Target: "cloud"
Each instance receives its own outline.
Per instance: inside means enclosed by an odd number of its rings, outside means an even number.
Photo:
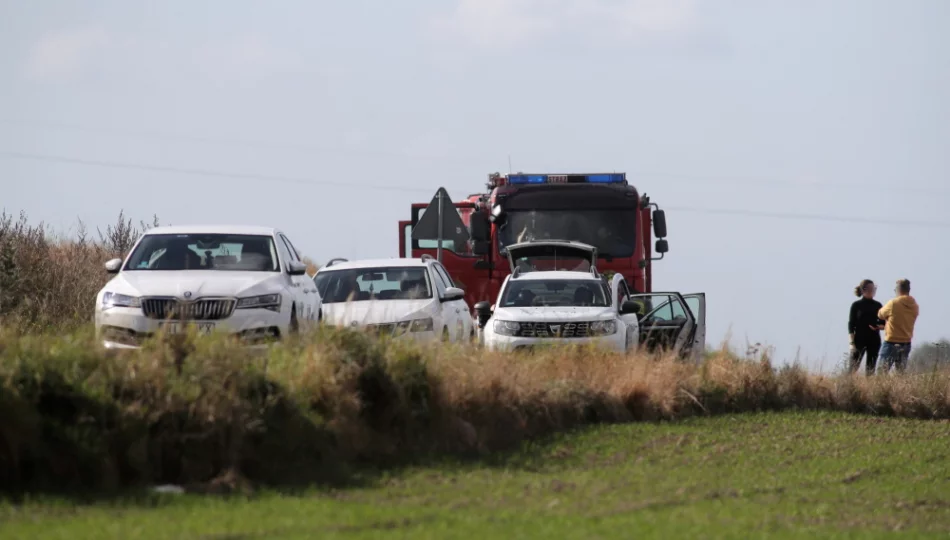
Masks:
[[[456,7],[450,14],[431,19],[430,26],[433,34],[444,40],[459,42],[482,48],[499,50],[546,40],[556,36],[578,36],[589,42],[648,42],[680,37],[694,31],[697,21],[696,0],[458,0]]]
[[[26,60],[25,73],[28,78],[35,80],[62,79],[77,75],[89,66],[97,53],[101,53],[112,41],[110,36],[102,27],[92,26],[51,33],[43,36],[33,46]]]
[[[306,63],[302,56],[291,49],[279,46],[269,39],[256,34],[247,34],[232,38],[205,43],[197,47],[192,56],[194,64],[204,72],[216,75],[233,76],[238,77],[268,75],[284,72],[293,72],[305,69]]]

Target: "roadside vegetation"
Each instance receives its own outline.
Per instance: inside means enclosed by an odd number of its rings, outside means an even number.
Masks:
[[[950,371],[872,378],[815,376],[798,367],[773,368],[768,359],[741,359],[725,351],[713,355],[699,367],[670,358],[612,354],[581,348],[562,348],[531,356],[514,357],[463,346],[420,346],[375,338],[360,332],[325,328],[298,341],[277,345],[264,354],[249,352],[226,337],[155,340],[139,351],[106,351],[97,346],[90,328],[67,334],[0,332],[0,486],[16,491],[53,491],[72,488],[113,491],[130,486],[172,483],[202,490],[225,481],[232,490],[246,480],[258,486],[347,481],[348,467],[362,464],[401,465],[423,456],[454,454],[477,455],[512,448],[526,440],[585,424],[672,420],[749,411],[818,410],[925,419],[950,419]]]
[[[767,354],[711,351],[700,366],[663,356],[619,355],[574,346],[512,356],[463,345],[428,346],[377,338],[359,331],[324,328],[260,352],[249,351],[225,336],[157,338],[136,351],[106,351],[97,345],[90,322],[94,295],[107,279],[102,262],[125,253],[147,224],[136,227],[124,216],[91,241],[83,228],[69,240],[5,215],[0,221],[0,496],[13,503],[0,509],[0,532],[40,538],[37,518],[50,518],[61,537],[80,538],[98,533],[113,520],[116,538],[182,537],[171,532],[311,537],[404,528],[413,535],[446,537],[446,530],[492,532],[509,537],[558,532],[585,538],[638,526],[638,536],[665,538],[750,527],[767,531],[846,529],[948,530],[950,505],[933,489],[945,489],[949,477],[944,453],[950,415],[950,371],[930,353],[928,368],[900,376],[814,375],[799,366],[774,366]],[[164,510],[148,515],[133,503],[117,518],[114,510],[95,505],[67,518],[57,507],[163,484],[181,485],[186,492],[257,494],[250,500],[147,499]],[[286,501],[299,493],[317,493],[310,506]],[[265,514],[288,525],[282,528],[262,518]]]

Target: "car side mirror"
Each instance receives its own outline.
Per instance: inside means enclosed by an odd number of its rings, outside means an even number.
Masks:
[[[667,226],[665,216],[665,210],[658,209],[653,212],[652,217],[654,232],[654,236],[657,238],[665,238],[667,235]]]
[[[638,302],[631,300],[626,300],[621,304],[620,309],[620,314],[625,315],[633,314],[637,314],[639,319],[642,314],[642,304]]]
[[[483,211],[475,211],[470,214],[470,229],[473,242],[487,242],[490,238],[490,222],[488,217]]]
[[[119,272],[121,268],[122,263],[122,259],[115,258],[106,262],[104,266],[107,272],[111,274],[114,274]]]
[[[464,296],[464,290],[456,287],[448,287],[442,297],[443,302],[458,300],[462,299]]]
[[[292,276],[296,276],[305,275],[307,270],[307,265],[300,261],[290,261],[287,266],[287,270],[288,274]]]
[[[491,303],[487,301],[480,301],[475,304],[474,308],[478,322],[479,328],[484,328],[492,314],[491,309]]]

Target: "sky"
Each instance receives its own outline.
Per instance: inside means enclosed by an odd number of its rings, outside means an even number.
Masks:
[[[0,207],[69,234],[80,218],[91,227],[113,224],[120,210],[133,219],[175,224],[215,222],[280,226],[302,252],[317,260],[398,256],[399,219],[409,219],[411,202],[427,202],[441,185],[456,199],[482,191],[489,172],[537,172],[626,171],[631,182],[667,211],[670,251],[654,270],[654,290],[707,293],[707,344],[758,342],[771,347],[778,362],[800,361],[813,369],[833,370],[847,349],[847,314],[856,284],[865,277],[877,281],[882,302],[889,298],[896,278],[908,277],[920,306],[916,342],[948,337],[950,256],[945,249],[950,223],[950,38],[950,2],[935,0],[418,0],[412,2],[287,0],[268,3],[232,0],[144,2],[0,0]]]

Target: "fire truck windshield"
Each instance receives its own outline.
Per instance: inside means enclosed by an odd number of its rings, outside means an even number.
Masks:
[[[615,257],[628,257],[634,254],[636,243],[636,211],[627,209],[619,210],[608,210],[602,209],[586,210],[514,210],[507,212],[505,222],[501,228],[499,237],[502,246],[528,241],[550,239],[576,241],[595,246],[600,256]]]

